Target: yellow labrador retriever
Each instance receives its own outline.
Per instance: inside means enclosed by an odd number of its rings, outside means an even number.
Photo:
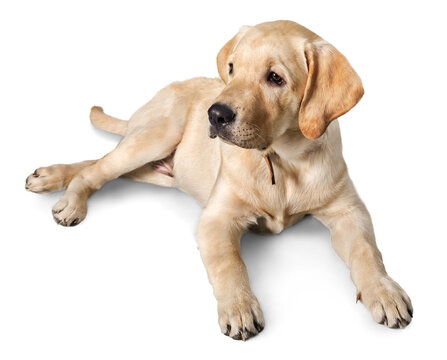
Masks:
[[[240,256],[240,238],[248,230],[278,233],[308,214],[315,216],[331,230],[332,243],[336,251],[351,269],[351,276],[358,290],[358,296],[371,312],[374,320],[393,328],[403,328],[411,322],[413,310],[410,299],[401,287],[388,276],[376,243],[369,213],[357,194],[351,181],[343,158],[339,127],[336,119],[351,109],[364,94],[361,80],[346,59],[337,49],[309,30],[291,21],[276,21],[243,28],[221,49],[217,57],[218,69],[221,79],[198,78],[174,83],[163,89],[126,122],[107,115],[98,106],[91,109],[91,120],[96,127],[125,136],[113,151],[98,160],[39,168],[26,179],[26,189],[39,193],[67,189],[60,201],[53,208],[53,216],[58,223],[65,226],[76,225],[86,217],[88,198],[107,182],[121,176],[148,183],[179,188],[195,197],[205,208],[198,226],[197,236],[200,252],[217,299],[219,323],[223,333],[235,339],[247,339],[263,330],[264,320],[259,304],[250,287],[246,268]]]

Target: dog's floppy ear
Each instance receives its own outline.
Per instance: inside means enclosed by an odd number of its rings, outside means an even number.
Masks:
[[[229,71],[228,62],[228,57],[233,51],[243,36],[251,26],[242,26],[239,31],[232,39],[227,42],[219,52],[217,56],[217,65],[219,74],[222,80],[227,84]]]
[[[364,92],[361,80],[344,56],[334,47],[328,43],[323,42],[319,43],[307,43],[304,50],[308,68],[308,76],[303,97],[299,111],[299,126],[302,132],[305,137],[313,140],[319,138],[325,131],[330,122],[350,110],[361,98]]]

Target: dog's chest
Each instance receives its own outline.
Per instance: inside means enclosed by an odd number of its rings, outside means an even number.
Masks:
[[[266,170],[264,174],[267,178],[258,189],[256,193],[257,200],[255,206],[257,213],[257,231],[266,232],[278,233],[300,220],[304,215],[312,213],[313,210],[322,206],[331,196],[333,192],[333,188],[324,168],[316,166],[309,166],[305,164],[301,166],[292,167],[281,162],[277,157],[272,163],[275,177],[275,184],[272,184]]]
[[[276,214],[276,216],[272,214],[265,214],[265,216],[259,216],[256,220],[256,224],[249,229],[256,232],[265,233],[272,233],[277,234],[283,231],[284,229],[300,220],[305,214],[301,212],[301,214],[288,215]]]
[[[274,169],[275,173],[275,184],[264,184],[258,193],[258,200],[255,206],[257,210],[257,231],[266,232],[278,233],[299,220],[315,206],[315,201],[308,195],[309,185],[304,177],[297,171],[292,172],[286,171],[276,164]]]

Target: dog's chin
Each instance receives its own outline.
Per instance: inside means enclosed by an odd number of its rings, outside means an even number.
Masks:
[[[263,151],[268,148],[268,144],[259,144],[245,140],[232,139],[228,137],[224,134],[217,134],[217,135],[224,143],[245,149],[254,149],[258,150]]]
[[[260,151],[265,151],[269,146],[269,144],[262,144],[256,143],[252,141],[244,139],[242,140],[233,138],[228,134],[224,131],[217,131],[214,127],[210,126],[209,131],[209,138],[214,139],[217,137],[225,143],[231,145],[245,149],[256,149]]]

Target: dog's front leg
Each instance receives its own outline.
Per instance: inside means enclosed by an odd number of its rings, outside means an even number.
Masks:
[[[341,193],[327,206],[317,211],[314,215],[321,220],[331,231],[332,244],[337,253],[351,269],[351,277],[357,288],[358,292],[357,298],[362,301],[371,312],[374,320],[393,328],[402,328],[408,325],[412,318],[413,309],[410,299],[404,290],[393,280],[388,275],[384,266],[381,254],[376,244],[371,218],[365,206],[358,196],[350,180],[348,179]]]
[[[202,216],[199,223],[197,234],[199,249],[218,303],[219,324],[223,333],[237,340],[245,340],[261,331],[264,326],[264,319],[258,301],[251,291],[246,267],[240,255],[240,240],[245,227],[241,223],[241,217],[231,211],[239,206],[228,206],[224,207],[208,206]]]

